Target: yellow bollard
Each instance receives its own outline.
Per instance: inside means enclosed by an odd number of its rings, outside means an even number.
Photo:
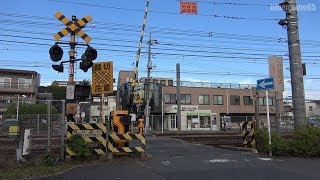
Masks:
[[[138,122],[139,122],[138,125],[138,130],[139,128],[138,132],[139,134],[143,134],[144,126],[144,119],[139,119]]]

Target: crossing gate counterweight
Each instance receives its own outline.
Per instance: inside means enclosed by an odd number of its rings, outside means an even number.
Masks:
[[[69,125],[68,123],[67,136],[67,149],[66,147],[67,156],[76,156],[76,153],[71,150],[68,146],[68,144],[73,134],[78,134],[82,135],[83,140],[89,145],[91,155],[106,155],[107,141],[106,136],[107,138],[107,131],[106,124],[100,123],[90,123],[78,124],[70,123]]]

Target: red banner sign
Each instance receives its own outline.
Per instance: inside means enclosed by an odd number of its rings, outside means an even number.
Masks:
[[[180,1],[180,10],[181,14],[184,13],[192,14],[196,14],[198,13],[197,6],[197,2],[186,2]]]

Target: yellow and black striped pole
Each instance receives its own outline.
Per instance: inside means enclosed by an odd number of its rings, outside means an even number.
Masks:
[[[136,57],[136,61],[135,65],[134,76],[132,84],[132,88],[130,97],[129,102],[129,115],[133,110],[134,107],[133,103],[133,99],[137,97],[136,96],[135,90],[136,84],[138,80],[138,69],[140,57],[142,46],[144,34],[146,23],[146,22],[148,11],[149,4],[150,0],[147,0],[144,16],[144,18],[142,28],[141,34],[140,38],[138,51]],[[138,109],[138,107],[135,108]]]

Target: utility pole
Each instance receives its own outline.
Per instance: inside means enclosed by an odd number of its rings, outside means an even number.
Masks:
[[[152,57],[151,49],[152,41],[151,36],[151,32],[150,34],[148,44],[148,57],[147,72],[147,76],[146,93],[146,117],[145,115],[146,119],[146,125],[145,129],[149,128],[149,118],[150,114],[149,109],[149,100],[150,84],[150,74],[152,67],[152,60],[151,55]]]
[[[255,95],[255,101],[254,99],[255,110],[255,115],[256,125],[256,129],[260,129],[261,119],[260,121],[259,114],[259,92],[257,89],[255,93],[254,91]]]
[[[280,4],[283,10],[286,11],[286,20],[280,20],[279,24],[283,26],[286,25],[287,27],[288,42],[289,54],[290,67],[291,79],[291,84],[293,103],[294,126],[295,128],[304,126],[306,123],[305,95],[304,93],[303,70],[301,56],[301,52],[299,36],[297,8],[296,0],[286,0],[285,2]]]
[[[279,99],[278,94],[279,93],[275,92],[275,97],[276,109],[276,113],[275,117],[276,119],[275,118],[276,126],[276,130],[278,134],[282,133],[280,131],[280,114],[279,110],[280,106],[278,105],[280,105],[279,100],[280,102],[280,97]]]
[[[180,131],[181,129],[181,101],[180,86],[180,64],[178,64],[180,63],[176,64],[177,82],[177,136]]]
[[[150,111],[151,108],[149,108],[150,102],[150,97],[149,99],[150,93],[150,76],[152,68],[152,57],[151,46],[154,44],[158,44],[157,40],[152,40],[151,36],[151,32],[149,36],[148,47],[148,58],[147,71],[147,75],[146,92],[146,117],[146,130],[149,127]]]

